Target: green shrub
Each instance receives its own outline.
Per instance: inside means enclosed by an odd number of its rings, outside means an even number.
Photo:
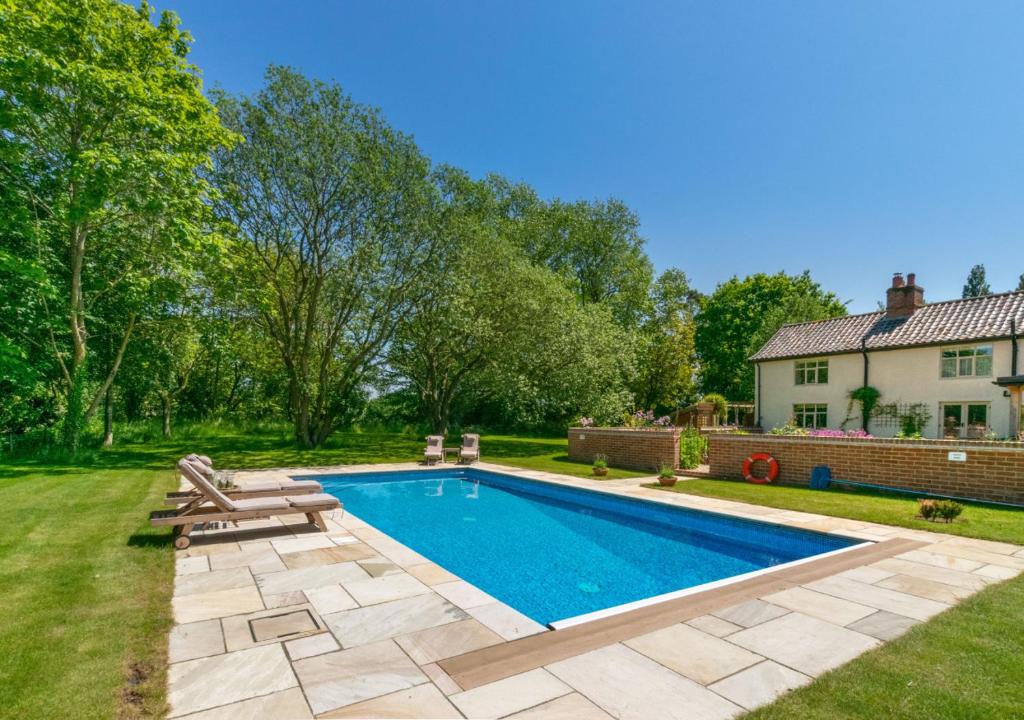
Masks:
[[[783,426],[775,427],[770,430],[770,434],[775,435],[807,436],[809,433],[807,429],[797,426],[795,420],[791,419]]]
[[[680,434],[680,454],[679,463],[681,468],[686,469],[691,469],[696,467],[702,463],[707,443],[706,439],[694,428],[688,428]]]
[[[941,520],[948,523],[951,522],[962,513],[963,507],[960,503],[953,500],[923,499],[919,501],[919,511],[922,518],[931,521],[936,521]]]
[[[608,468],[608,463],[607,456],[603,454],[595,454],[592,465],[595,468]]]
[[[724,395],[716,393],[710,393],[702,397],[702,402],[709,403],[713,406],[713,412],[720,422],[724,422],[727,414],[728,402]]]
[[[675,477],[674,469],[670,465],[666,464],[661,464],[658,475],[659,478],[671,478]]]

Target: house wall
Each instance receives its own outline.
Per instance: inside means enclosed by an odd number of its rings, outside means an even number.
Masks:
[[[989,402],[989,426],[1002,438],[1011,433],[1010,402],[1004,395],[1004,389],[993,384],[994,377],[1011,375],[1011,342],[1004,340],[990,343],[993,347],[993,376],[978,378],[941,378],[941,346],[869,352],[869,384],[881,392],[881,403],[926,403],[932,416],[922,435],[928,438],[940,438],[940,402]],[[791,418],[793,405],[803,403],[827,403],[829,427],[839,428],[847,417],[849,392],[863,385],[863,359],[860,353],[829,356],[829,382],[825,385],[795,385],[793,359],[760,362],[760,415],[761,426],[767,429],[783,425]],[[899,431],[899,427],[871,424],[868,429],[875,436],[891,437]],[[859,412],[855,403],[846,427],[852,429],[860,427]]]
[[[986,441],[833,438],[709,433],[708,439],[709,474],[715,478],[740,479],[743,461],[755,453],[767,452],[779,462],[779,475],[775,483],[807,486],[813,466],[828,465],[836,479],[942,495],[1024,505],[1024,443],[995,443]],[[963,452],[965,457],[960,461],[950,459],[950,452]],[[764,475],[763,463],[755,462],[754,474]]]

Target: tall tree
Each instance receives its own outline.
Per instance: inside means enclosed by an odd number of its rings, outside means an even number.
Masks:
[[[773,275],[755,274],[741,280],[735,277],[719,285],[713,294],[708,297],[696,319],[696,346],[701,365],[701,388],[704,393],[719,393],[731,400],[749,400],[753,398],[753,370],[748,359],[782,324],[842,316],[847,314],[845,306],[833,293],[825,291],[806,271],[800,275],[791,276],[781,272]]]
[[[1019,278],[1018,284],[1016,288],[1016,291],[1024,291],[1024,273],[1022,273]]]
[[[240,302],[259,308],[259,322],[278,355],[288,379],[288,402],[297,440],[307,447],[317,446],[360,408],[360,398],[400,320],[413,312],[425,291],[426,280],[441,249],[433,222],[435,197],[429,177],[429,163],[410,138],[391,129],[375,110],[354,103],[337,85],[312,81],[286,68],[270,67],[264,88],[251,98],[220,95],[217,101],[226,124],[246,139],[233,150],[217,153],[213,176],[224,197],[216,206],[222,217],[239,229],[239,240],[235,253]]]
[[[67,448],[76,449],[83,423],[91,417],[114,380],[135,327],[134,319],[147,303],[150,286],[167,274],[188,273],[192,248],[204,238],[198,230],[208,186],[196,175],[214,147],[230,142],[233,137],[222,128],[213,107],[203,95],[196,69],[186,61],[191,38],[178,28],[178,18],[166,11],[155,25],[151,21],[152,7],[143,1],[138,8],[111,0],[23,0],[0,4],[0,141],[3,145],[0,181],[29,209],[39,245],[36,253],[59,295],[46,307],[59,328],[49,336],[51,356],[59,368],[65,410],[64,431]],[[90,339],[97,301],[120,297],[117,348],[106,367],[93,369],[98,381],[89,386]]]
[[[700,293],[691,288],[684,271],[673,268],[664,272],[651,287],[650,311],[639,329],[638,336],[637,371],[631,383],[637,407],[656,410],[660,412],[671,410],[690,401],[695,394],[697,366],[694,318],[699,310],[702,299]]]
[[[968,298],[979,297],[991,294],[991,288],[986,279],[986,273],[984,265],[978,264],[971,268],[965,284],[962,291],[962,298]]]

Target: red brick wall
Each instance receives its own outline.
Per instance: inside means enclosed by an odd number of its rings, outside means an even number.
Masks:
[[[576,461],[591,463],[597,454],[607,455],[609,466],[641,470],[658,470],[663,463],[674,468],[678,466],[680,429],[646,430],[623,428],[570,428],[569,433],[569,458]]]
[[[979,441],[889,439],[829,439],[785,436],[709,434],[710,476],[740,480],[743,460],[756,452],[768,452],[779,462],[779,483],[807,486],[813,466],[828,465],[834,478],[945,495],[1024,505],[1024,443],[994,443]],[[967,462],[949,461],[948,454],[953,451],[966,452]],[[762,476],[765,470],[755,464],[755,472]]]

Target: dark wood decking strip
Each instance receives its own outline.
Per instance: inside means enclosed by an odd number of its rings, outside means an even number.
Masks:
[[[720,609],[813,581],[921,547],[928,543],[905,539],[893,539],[717,588],[640,608],[575,626],[528,637],[441,660],[438,664],[464,691],[656,630]]]

